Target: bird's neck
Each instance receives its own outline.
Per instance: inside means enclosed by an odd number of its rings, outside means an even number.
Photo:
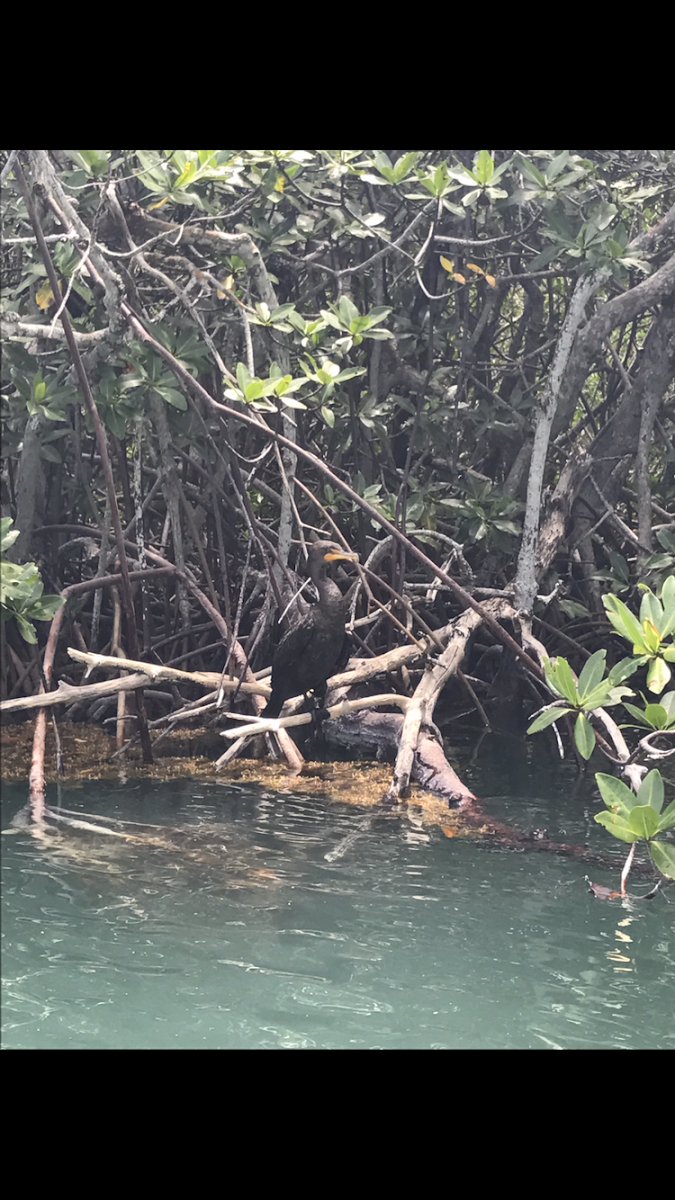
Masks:
[[[327,574],[325,570],[317,574],[315,581],[319,597],[319,604],[324,608],[328,608],[332,610],[339,608],[342,604],[343,599],[342,594],[338,586]]]

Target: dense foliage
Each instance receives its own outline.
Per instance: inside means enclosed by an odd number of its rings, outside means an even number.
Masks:
[[[374,595],[398,617],[398,627],[362,601],[356,633],[365,652],[380,652],[418,629],[411,607],[431,630],[443,627],[459,607],[379,526],[379,513],[480,599],[495,590],[513,594],[551,655],[564,651],[578,671],[591,650],[621,656],[604,616],[602,594],[610,591],[632,604],[640,580],[657,591],[675,566],[674,342],[675,336],[674,151],[292,151],[96,151],[4,152],[3,217],[2,511],[20,533],[8,554],[17,563],[36,562],[49,593],[114,568],[110,510],[92,416],[84,401],[14,165],[22,162],[109,446],[123,527],[141,568],[162,557],[199,584],[257,670],[269,663],[273,598],[266,573],[299,559],[295,543],[312,527],[334,537],[327,512],[351,546],[409,601],[406,609],[373,583]],[[136,613],[144,656],[214,670],[226,665],[228,648],[182,579],[167,576],[137,588]],[[107,589],[70,600],[61,643],[100,651],[119,644],[115,594]],[[12,621],[3,624],[2,698],[22,693],[30,652]],[[512,695],[512,683],[483,642],[472,660],[476,688],[486,704]],[[269,440],[268,428],[315,455],[333,475]],[[175,361],[223,408],[210,407],[176,372]],[[249,414],[258,424],[243,424],[226,411]],[[157,711],[176,701],[164,692]]]

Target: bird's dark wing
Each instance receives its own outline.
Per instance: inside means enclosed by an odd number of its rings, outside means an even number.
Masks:
[[[274,653],[274,671],[278,667],[282,669],[292,663],[305,651],[311,640],[314,630],[314,624],[311,615],[305,617],[290,628],[282,637]]]
[[[353,643],[349,634],[345,633],[344,641],[339,656],[337,660],[332,674],[337,674],[346,670],[353,647]]]
[[[303,692],[305,688],[302,673],[306,652],[311,643],[314,632],[314,623],[311,616],[307,616],[290,628],[283,636],[274,653],[272,672],[272,693],[263,714],[269,717],[278,717],[284,704],[287,699]]]

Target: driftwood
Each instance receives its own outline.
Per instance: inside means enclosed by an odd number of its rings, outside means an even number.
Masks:
[[[397,713],[364,712],[356,714],[356,702],[348,707],[353,711],[340,714],[339,719],[327,724],[324,731],[326,740],[330,745],[361,753],[366,749],[377,757],[395,758],[400,748],[405,717]],[[464,808],[476,802],[478,797],[461,781],[447,760],[441,743],[434,729],[421,728],[411,763],[411,780],[457,808]]]
[[[340,700],[328,708],[328,717],[337,722],[328,740],[339,740],[340,721],[344,736],[353,743],[357,735],[361,750],[378,729],[377,751],[384,745],[397,756],[388,798],[391,803],[408,794],[412,780],[459,806],[476,800],[456,776],[445,757],[432,721],[435,704],[449,678],[458,672],[472,634],[481,622],[481,615],[470,608],[443,629],[414,643],[369,660],[352,660],[349,669],[328,681],[333,694],[339,689]],[[189,672],[126,658],[123,667],[134,673],[93,684],[75,686],[62,682],[55,691],[1,703],[0,711],[39,708],[134,690],[161,680],[196,683],[206,689],[238,690],[259,700],[270,695],[270,687],[266,683],[229,680],[214,672]],[[303,703],[301,696],[285,705],[286,716],[272,719],[230,716],[244,721],[244,725],[223,734],[235,743],[217,762],[219,768],[239,753],[249,737],[272,731],[285,740],[287,728],[311,723],[311,714],[292,711]],[[386,693],[354,700],[344,699],[347,689],[403,667],[424,664],[423,675],[412,697]],[[70,648],[67,653],[77,662],[85,663],[89,671],[97,667],[120,669],[120,658],[90,653]],[[362,710],[394,705],[402,710],[402,715],[366,713]],[[498,612],[500,602],[489,602]]]
[[[482,621],[483,615],[470,607],[443,629],[371,660],[351,660],[348,670],[328,680],[330,690],[340,699],[327,709],[331,724],[328,740],[339,741],[342,736],[355,748],[366,745],[377,730],[376,751],[395,749],[395,766],[387,799],[391,803],[408,795],[411,780],[446,799],[454,806],[472,804],[476,799],[457,777],[447,761],[432,721],[435,705],[448,680],[459,673],[471,637]],[[255,698],[257,706],[271,693],[268,684],[225,679],[216,672],[189,672],[126,658],[123,666],[134,673],[95,684],[75,686],[61,682],[55,692],[3,702],[0,711],[26,709],[120,693],[163,680],[191,682],[210,690],[238,691]],[[286,716],[272,719],[230,716],[245,723],[223,734],[235,743],[216,763],[218,768],[238,755],[249,738],[269,731],[290,742],[285,729],[310,723],[311,714],[292,711],[302,704],[301,696],[285,705]],[[347,689],[401,668],[424,664],[423,674],[411,698],[388,693],[352,700],[344,698]],[[120,658],[68,649],[69,656],[91,670],[97,666],[120,669]],[[496,598],[484,604],[492,622],[498,617],[516,617],[507,601]],[[401,709],[403,715],[366,713],[362,710],[394,705]],[[532,640],[530,651],[536,658],[539,646]],[[296,770],[301,767],[302,757],[297,753]]]
[[[237,680],[222,680],[222,673],[208,672],[186,672],[176,669],[129,659],[122,660],[116,657],[89,653],[70,648],[67,653],[76,661],[85,662],[90,670],[97,666],[135,671],[134,674],[90,684],[75,686],[61,681],[55,691],[30,697],[21,697],[0,703],[0,712],[5,712],[47,707],[57,704],[86,700],[147,686],[152,682],[166,680],[192,682],[210,689],[222,686],[225,691],[239,689],[242,693],[269,696],[271,689],[264,684],[241,683]]]

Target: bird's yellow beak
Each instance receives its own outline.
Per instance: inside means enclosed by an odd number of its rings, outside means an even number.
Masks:
[[[328,550],[324,556],[325,561],[329,562],[341,560],[354,561],[358,561],[358,555],[354,553],[338,551],[339,550]]]

